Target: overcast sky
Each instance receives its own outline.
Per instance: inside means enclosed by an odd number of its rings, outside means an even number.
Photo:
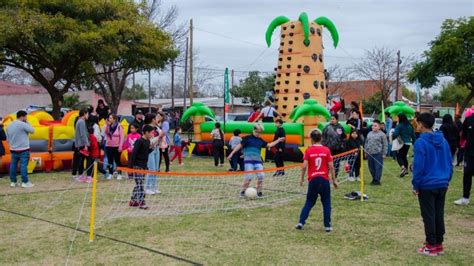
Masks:
[[[339,46],[334,50],[329,33],[325,31],[324,37],[326,62],[326,68],[335,64],[349,66],[362,57],[365,50],[378,46],[384,46],[395,49],[400,49],[402,55],[413,55],[418,56],[428,48],[427,44],[439,33],[442,22],[448,18],[455,18],[474,15],[474,0],[352,0],[342,1],[326,0],[322,1],[280,0],[238,0],[230,1],[208,0],[177,0],[171,1],[163,0],[164,8],[175,5],[179,8],[179,19],[184,22],[193,17],[194,25],[194,44],[199,54],[199,63],[214,68],[228,68],[240,71],[258,70],[271,72],[277,63],[277,51],[279,40],[275,41],[271,47],[267,49],[264,38],[265,32],[272,19],[282,14],[296,21],[301,11],[306,11],[311,20],[324,15],[332,20],[338,29],[340,37]],[[240,78],[246,74],[238,72],[236,78]],[[275,31],[275,38],[279,34]]]

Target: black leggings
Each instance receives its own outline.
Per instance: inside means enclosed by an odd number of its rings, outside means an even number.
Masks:
[[[335,158],[334,157],[333,163],[334,163],[335,173],[337,179],[337,177],[339,172],[339,168],[341,160],[341,158],[339,157]],[[343,150],[341,149],[331,149],[331,154],[333,157],[343,152]]]
[[[84,149],[84,145],[83,147],[76,148],[74,149],[72,167],[72,175],[75,176],[76,176],[76,174],[82,175],[84,171],[84,161],[86,158],[81,152],[80,154],[80,150]]]
[[[170,168],[170,167],[169,148],[168,147],[164,149],[160,148],[160,161],[159,165],[161,170],[161,166],[162,158],[164,158],[166,170],[164,171],[169,172]]]
[[[474,156],[468,155],[464,157],[465,163],[463,177],[463,197],[465,198],[469,198],[472,185],[472,178],[474,174]]]
[[[106,150],[106,154],[107,156],[109,173],[112,174],[114,173],[114,171],[113,165],[115,161],[115,163],[117,167],[121,166],[120,159],[120,154],[118,150],[118,147],[107,147]]]
[[[408,169],[408,163],[407,156],[410,146],[411,145],[408,145],[404,144],[402,148],[397,152],[397,158],[398,164],[406,169]]]
[[[215,139],[212,144],[212,148],[214,160],[214,165],[218,167],[219,161],[220,158],[220,164],[223,164],[224,162],[224,146],[223,141],[219,139]]]

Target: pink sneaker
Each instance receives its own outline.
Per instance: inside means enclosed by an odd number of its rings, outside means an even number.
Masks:
[[[436,250],[437,248],[438,254],[439,255],[444,255],[444,249],[443,244],[437,244],[439,245],[435,245]]]
[[[424,246],[418,249],[417,250],[418,253],[422,255],[429,256],[438,256],[439,252],[439,249],[435,246],[433,246],[429,244],[425,243]]]

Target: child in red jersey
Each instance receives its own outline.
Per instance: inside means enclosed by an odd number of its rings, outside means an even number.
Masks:
[[[87,163],[87,176],[80,176],[78,180],[80,182],[84,182],[91,183],[93,179],[92,177],[93,171],[93,164],[96,159],[99,159],[99,147],[97,139],[94,134],[94,130],[93,127],[88,127],[89,139],[90,146],[88,148],[88,156],[86,157]]]
[[[307,218],[319,195],[323,206],[324,226],[326,232],[332,232],[331,221],[331,204],[330,189],[329,172],[330,174],[335,188],[337,188],[337,184],[331,151],[326,147],[321,144],[322,134],[319,129],[316,129],[311,132],[310,137],[312,141],[312,145],[305,151],[304,158],[304,166],[302,169],[300,185],[304,185],[304,179],[307,169],[308,175],[308,188],[306,202],[301,212],[299,222],[294,228],[301,230],[303,227]]]

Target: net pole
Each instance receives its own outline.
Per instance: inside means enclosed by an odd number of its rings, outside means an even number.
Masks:
[[[360,155],[360,194],[361,192],[360,199],[362,201],[364,201],[364,161],[363,157],[364,151],[362,146],[360,146],[359,157]]]
[[[97,183],[97,177],[98,163],[99,162],[95,161],[93,167],[93,186],[92,191],[91,206],[90,221],[89,236],[89,240],[91,243],[94,239],[95,217],[96,201]]]

